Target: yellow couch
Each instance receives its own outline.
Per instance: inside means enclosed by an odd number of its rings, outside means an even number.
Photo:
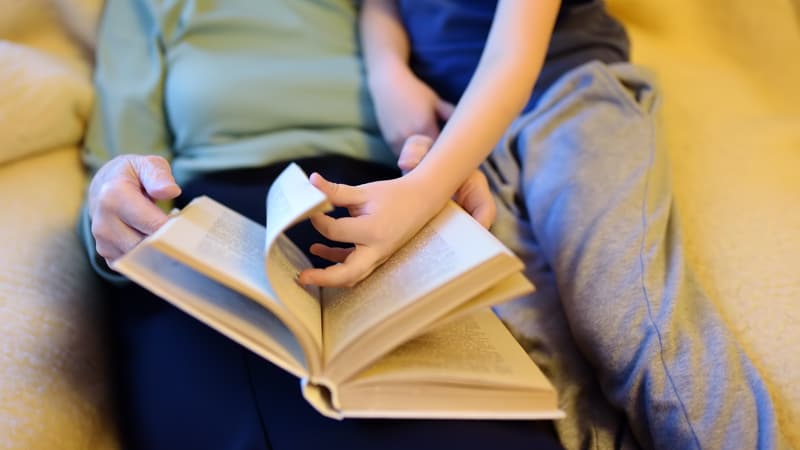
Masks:
[[[800,1],[694,0],[608,0],[611,11],[625,22],[632,34],[634,60],[652,68],[659,75],[665,96],[663,138],[672,155],[677,206],[686,231],[688,259],[701,276],[701,281],[764,374],[775,398],[781,425],[795,447],[800,447],[800,260],[800,80]],[[98,304],[98,291],[73,230],[84,186],[77,148],[91,101],[87,48],[91,48],[93,23],[102,0],[0,0],[0,204],[3,216],[0,237],[0,449],[109,449],[119,447],[112,421]],[[14,64],[5,52],[33,52],[34,71]]]
[[[97,306],[97,288],[76,237],[74,225],[85,183],[77,147],[84,131],[92,100],[89,57],[100,0],[0,0],[0,206],[3,210],[0,225],[0,415],[0,449],[110,449],[118,447],[111,418],[103,344]]]
[[[662,136],[672,157],[675,198],[687,241],[687,256],[705,288],[764,375],[773,394],[781,427],[795,448],[800,448],[800,249],[800,0],[702,0],[655,1],[607,0],[611,11],[627,25],[633,40],[633,59],[655,70],[664,91]]]

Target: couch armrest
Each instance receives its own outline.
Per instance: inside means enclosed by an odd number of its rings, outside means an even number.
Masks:
[[[100,286],[90,268],[76,234],[75,223],[83,194],[84,180],[77,149],[68,148],[0,165],[0,203],[3,209],[3,220],[0,228],[0,321],[0,448],[61,449],[117,448],[116,436],[112,425],[108,378],[102,336],[101,311],[98,304]]]

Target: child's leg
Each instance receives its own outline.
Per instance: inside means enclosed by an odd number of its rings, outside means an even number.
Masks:
[[[552,272],[552,284],[542,275],[540,289],[557,291],[567,323],[577,345],[595,371],[601,388],[610,403],[624,412],[638,440],[647,447],[702,448],[771,448],[776,445],[777,433],[772,403],[761,379],[686,266],[678,224],[672,202],[666,156],[656,145],[653,111],[656,103],[654,88],[647,78],[632,65],[607,66],[593,62],[569,72],[546,92],[535,111],[519,119],[491,159],[487,169],[512,209],[520,208],[514,222],[501,214],[497,232],[537,257],[538,274]],[[551,331],[541,305],[529,298],[497,310],[520,335]],[[553,361],[550,376],[576,382],[574,373],[558,373],[576,368],[576,364]],[[559,360],[561,347],[546,349],[554,360]],[[520,192],[518,199],[508,195],[510,191]],[[562,311],[553,311],[556,322]]]
[[[491,231],[525,262],[525,275],[537,286],[534,293],[511,302],[496,306],[495,310],[558,391],[560,407],[568,417],[554,422],[560,440],[566,449],[627,449],[638,448],[624,414],[610,405],[601,390],[594,371],[576,345],[569,328],[560,299],[555,275],[544,257],[541,246],[534,235],[523,206],[519,205],[515,187],[519,179],[518,166],[513,158],[495,152],[491,163],[484,166],[484,170],[496,191],[497,217]]]

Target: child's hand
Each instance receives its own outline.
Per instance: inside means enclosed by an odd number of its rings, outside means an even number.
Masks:
[[[323,214],[316,215],[311,218],[313,226],[324,236],[334,241],[355,244],[349,248],[334,248],[318,243],[311,246],[311,253],[338,263],[323,269],[307,269],[299,274],[298,281],[303,284],[337,287],[352,287],[367,276],[414,235],[444,206],[448,196],[443,195],[441,200],[436,200],[430,189],[408,175],[400,178],[355,186],[333,183],[314,172],[310,178],[312,184],[322,191],[334,205],[348,207],[350,217],[336,219]],[[427,200],[420,202],[423,197]]]
[[[377,118],[383,137],[391,146],[395,154],[399,154],[407,138],[413,135],[424,135],[436,140],[439,133],[439,122],[448,120],[454,109],[453,105],[441,99],[437,95],[430,87],[420,80],[406,67],[398,67],[393,69],[387,68],[381,72],[371,77],[370,82]]]
[[[308,269],[299,274],[299,283],[337,287],[352,287],[367,276],[413,236],[441,209],[447,199],[444,194],[440,201],[434,191],[409,175],[396,179],[355,186],[331,183],[315,172],[310,178],[311,182],[324,193],[334,205],[348,208],[350,216],[337,219],[321,214],[312,217],[312,224],[322,235],[332,240],[345,243],[353,243],[355,247],[337,248],[315,243],[310,249],[313,254],[337,263],[324,269]],[[482,225],[488,229],[495,217],[496,207],[485,177],[482,172],[475,170],[452,197]],[[431,147],[432,140],[424,136],[413,136],[405,142],[398,164],[405,174],[415,168]]]
[[[453,199],[484,227],[488,229],[494,221],[496,214],[496,205],[485,175],[479,170],[475,170],[462,184],[454,195]],[[432,146],[433,140],[427,136],[413,135],[406,140],[398,159],[398,166],[404,174],[412,170],[420,163]]]

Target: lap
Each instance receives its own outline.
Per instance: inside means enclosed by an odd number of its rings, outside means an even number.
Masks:
[[[337,421],[322,416],[301,397],[299,380],[138,287],[126,287],[115,300],[117,396],[122,421],[123,435],[129,448],[166,449],[182,448],[235,449],[313,449],[328,446],[351,449],[440,449],[448,445],[463,449],[483,449],[495,445],[508,450],[528,448],[559,448],[549,422],[513,421],[405,420],[352,419]]]
[[[137,286],[130,285],[114,290],[112,302],[112,326],[117,392],[123,436],[131,448],[288,449],[318,448],[324,445],[347,449],[398,448],[440,449],[446,445],[465,449],[498,446],[504,449],[527,448],[559,448],[550,422],[512,421],[403,420],[333,420],[323,417],[303,399],[297,379]],[[207,193],[260,222],[264,219],[264,195],[268,181],[281,170],[277,168],[221,174],[183,188],[186,198]],[[305,164],[306,171],[317,170],[334,180],[353,184],[365,182],[372,178],[394,176],[394,171],[346,161],[333,163],[324,160]],[[312,237],[310,228],[300,229],[293,237],[308,242]]]

